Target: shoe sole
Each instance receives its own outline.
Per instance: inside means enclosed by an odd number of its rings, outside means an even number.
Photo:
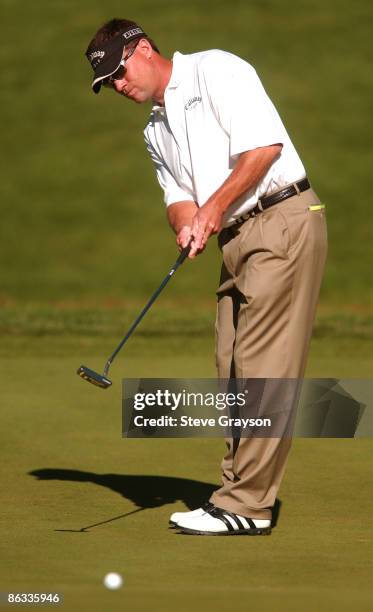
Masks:
[[[222,536],[245,535],[253,536],[262,535],[271,535],[271,527],[265,528],[249,529],[221,532],[210,532],[197,530],[181,527],[179,525],[175,524],[181,534],[197,535],[216,536]]]

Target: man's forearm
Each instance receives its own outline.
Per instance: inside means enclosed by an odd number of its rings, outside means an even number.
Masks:
[[[214,204],[222,213],[244,193],[255,187],[261,178],[265,175],[282,148],[281,144],[274,145],[263,147],[242,153],[233,171],[223,184],[210,196],[206,203]]]
[[[253,188],[267,171],[281,150],[282,144],[271,145],[242,153],[233,171],[223,184],[212,194],[205,204],[209,203],[223,212],[238,198],[245,192]],[[169,223],[177,235],[183,227],[192,225],[192,220],[199,209],[197,203],[192,201],[189,200],[185,201],[181,201],[171,205],[167,209],[167,215]]]
[[[167,217],[170,225],[176,234],[180,232],[182,228],[187,226],[191,226],[193,218],[198,210],[198,207],[196,203],[192,201],[183,201],[170,205],[167,209]]]
[[[242,153],[234,169],[228,178],[224,182],[209,198],[198,210],[193,220],[191,231],[193,239],[189,256],[191,259],[205,248],[209,236],[221,230],[222,218],[223,214],[231,204],[233,204],[240,196],[254,187],[266,173],[281,150],[282,144],[277,144],[259,148]]]

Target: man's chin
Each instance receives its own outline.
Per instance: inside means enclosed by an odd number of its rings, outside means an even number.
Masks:
[[[148,101],[149,98],[144,95],[141,94],[141,93],[137,93],[133,95],[129,95],[125,96],[131,101],[136,103],[137,104],[141,104]]]

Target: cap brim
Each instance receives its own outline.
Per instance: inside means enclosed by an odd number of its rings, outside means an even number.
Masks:
[[[101,62],[95,71],[94,78],[91,85],[93,91],[97,94],[101,90],[102,81],[110,76],[119,68],[122,58],[125,47],[125,41],[123,41],[123,45],[118,48],[107,60],[106,62]]]

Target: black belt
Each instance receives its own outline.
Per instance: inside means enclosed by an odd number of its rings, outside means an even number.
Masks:
[[[292,184],[279,191],[258,200],[258,204],[252,209],[234,221],[234,224],[238,224],[247,220],[248,218],[253,217],[274,205],[284,200],[294,196],[309,189],[311,185],[306,177],[300,181]]]

